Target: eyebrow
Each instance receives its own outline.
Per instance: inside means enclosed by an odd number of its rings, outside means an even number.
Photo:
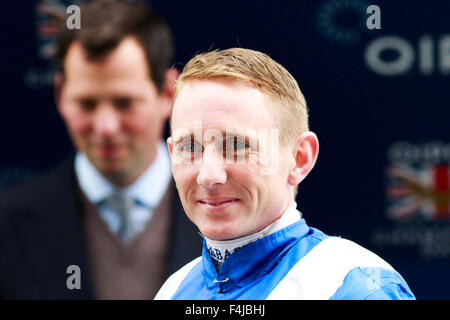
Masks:
[[[188,134],[186,135],[177,137],[179,138],[174,139],[173,143],[176,144],[180,143],[181,142],[186,139],[193,140],[194,140],[194,134]]]
[[[72,95],[72,99],[77,100],[75,101],[89,100],[93,100],[97,101],[105,98],[104,97],[104,96],[91,93],[76,93]],[[144,98],[142,95],[129,93],[127,94],[123,93],[119,93],[114,95],[108,96],[108,100],[113,100],[130,99],[138,101],[142,101]]]
[[[226,131],[221,131],[222,135],[222,141],[224,141],[229,138],[231,137],[244,140],[247,142],[251,139],[255,139],[257,141],[259,140],[257,136],[256,137],[244,134],[242,130],[227,129]],[[183,141],[195,141],[194,137],[196,136],[192,133],[188,133],[190,134],[183,135],[176,138],[174,138],[173,143],[175,145],[180,143]]]
[[[256,132],[256,130],[254,133],[248,129],[244,130],[228,129],[225,133],[224,139],[227,139],[231,137],[243,140],[251,145],[252,145],[252,141],[258,145],[259,145],[259,136]]]

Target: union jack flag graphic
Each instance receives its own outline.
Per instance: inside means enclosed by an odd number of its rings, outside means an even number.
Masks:
[[[35,21],[37,32],[37,43],[39,55],[45,59],[52,59],[55,53],[55,37],[58,30],[58,25],[66,18],[66,8],[70,1],[60,0],[39,0],[36,5],[35,12]]]
[[[388,202],[387,215],[394,220],[404,220],[414,216],[421,215],[431,220],[437,220],[450,219],[450,164],[436,164],[420,168],[416,168],[403,164],[395,164],[388,167],[387,174],[389,181],[386,190],[386,194]]]

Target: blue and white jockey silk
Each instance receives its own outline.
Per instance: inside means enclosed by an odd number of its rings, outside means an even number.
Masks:
[[[235,250],[219,263],[209,254],[216,251],[211,249],[211,241],[204,240],[202,255],[181,268],[168,279],[154,299],[209,300],[227,300],[236,299],[255,300],[274,299],[278,300],[299,299],[416,299],[402,276],[386,262],[375,254],[351,241],[337,237],[327,236],[318,229],[307,226],[299,211],[292,207],[283,216],[290,216],[290,219],[280,219],[292,221],[292,209],[298,214],[297,219],[279,230],[279,221],[276,228],[270,226],[251,242]]]

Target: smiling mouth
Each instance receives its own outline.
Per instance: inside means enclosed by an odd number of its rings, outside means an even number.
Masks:
[[[95,145],[95,150],[99,155],[104,156],[112,156],[116,155],[122,150],[122,146],[118,144],[114,145],[110,144],[104,144],[96,146]]]
[[[199,200],[198,202],[204,205],[206,205],[216,207],[239,201],[239,199],[234,198],[230,198],[230,199],[204,200]]]

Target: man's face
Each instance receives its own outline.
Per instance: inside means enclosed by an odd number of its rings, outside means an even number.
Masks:
[[[79,42],[74,42],[70,47],[65,59],[65,78],[61,88],[59,106],[62,116],[65,121],[72,139],[77,149],[86,153],[89,159],[100,172],[115,183],[125,185],[136,179],[155,159],[157,152],[157,143],[161,137],[164,123],[167,118],[170,107],[170,101],[163,94],[159,95],[156,87],[148,73],[148,67],[143,50],[139,43],[133,37],[127,37],[110,53],[100,60],[91,61],[86,58],[86,53]]]
[[[271,139],[262,139],[278,132],[266,107],[264,96],[261,92],[253,87],[238,81],[228,82],[201,80],[192,80],[186,82],[177,97],[173,108],[172,121],[172,136],[168,141],[172,162],[173,175],[185,210],[189,218],[200,230],[205,237],[216,240],[224,240],[236,238],[258,232],[280,217],[293,200],[293,186],[288,183],[289,169],[295,165],[295,158],[289,148],[282,148]],[[264,169],[275,163],[278,167],[268,174]],[[202,134],[198,134],[200,125]]]

